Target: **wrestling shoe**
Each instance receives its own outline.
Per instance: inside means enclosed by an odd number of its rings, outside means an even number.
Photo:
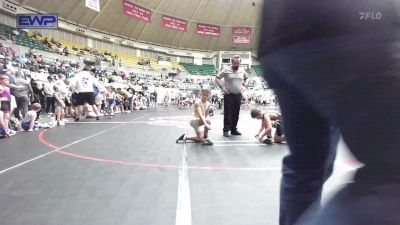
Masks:
[[[272,145],[272,141],[269,139],[265,139],[263,142],[263,143],[268,145]]]
[[[179,141],[183,141],[186,142],[186,134],[185,133],[181,135],[176,141],[177,144]]]
[[[202,145],[206,145],[210,146],[213,145],[213,141],[212,143],[209,139],[204,139]]]

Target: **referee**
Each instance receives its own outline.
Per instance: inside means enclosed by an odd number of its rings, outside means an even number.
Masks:
[[[241,135],[237,128],[242,97],[242,91],[247,88],[248,84],[247,80],[248,76],[244,69],[240,67],[241,60],[240,56],[236,55],[231,58],[231,66],[224,67],[217,75],[215,81],[220,88],[224,93],[224,120],[223,137],[229,137],[229,132],[230,130],[232,135]],[[224,86],[222,86],[222,79],[224,79]]]

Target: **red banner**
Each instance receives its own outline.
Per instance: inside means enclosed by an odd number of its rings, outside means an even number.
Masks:
[[[219,37],[220,35],[220,27],[218,26],[203,24],[197,24],[197,33],[202,35],[217,36]]]
[[[232,29],[233,35],[251,35],[251,28],[247,27],[233,27]]]
[[[147,22],[151,22],[151,11],[147,9],[132,3],[128,1],[124,0],[123,2],[123,6],[124,12],[125,14]]]
[[[252,37],[242,36],[233,36],[232,39],[233,43],[238,44],[248,44],[252,43]]]
[[[247,27],[233,27],[232,29],[233,35],[251,35],[251,28]]]
[[[186,21],[171,17],[165,16],[163,16],[163,25],[164,27],[173,29],[185,32],[187,31],[187,23]]]

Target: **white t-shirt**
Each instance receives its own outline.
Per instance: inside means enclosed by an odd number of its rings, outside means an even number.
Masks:
[[[60,97],[63,99],[67,97],[69,92],[69,89],[63,80],[59,80],[54,84],[59,87],[60,91]]]
[[[225,89],[230,93],[234,94],[238,94],[242,93],[242,90],[243,82],[248,79],[248,76],[244,68],[240,67],[239,66],[238,70],[234,71],[231,66],[225,66],[216,76],[216,78],[225,80]]]
[[[75,92],[81,93],[86,92],[94,92],[94,90],[93,86],[94,84],[97,88],[98,87],[100,86],[97,79],[91,75],[89,71],[81,71],[73,78],[73,82],[71,83],[71,87],[73,88]]]
[[[28,111],[25,116],[23,120],[23,123],[30,123],[32,117],[36,117],[37,113],[35,111],[31,110],[32,111]]]
[[[53,89],[54,83],[44,82],[43,85],[43,90],[46,97],[53,97],[54,90]]]

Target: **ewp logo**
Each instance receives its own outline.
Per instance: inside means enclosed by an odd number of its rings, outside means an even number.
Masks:
[[[18,14],[17,17],[17,28],[24,29],[57,29],[58,27],[58,15],[56,14]]]

